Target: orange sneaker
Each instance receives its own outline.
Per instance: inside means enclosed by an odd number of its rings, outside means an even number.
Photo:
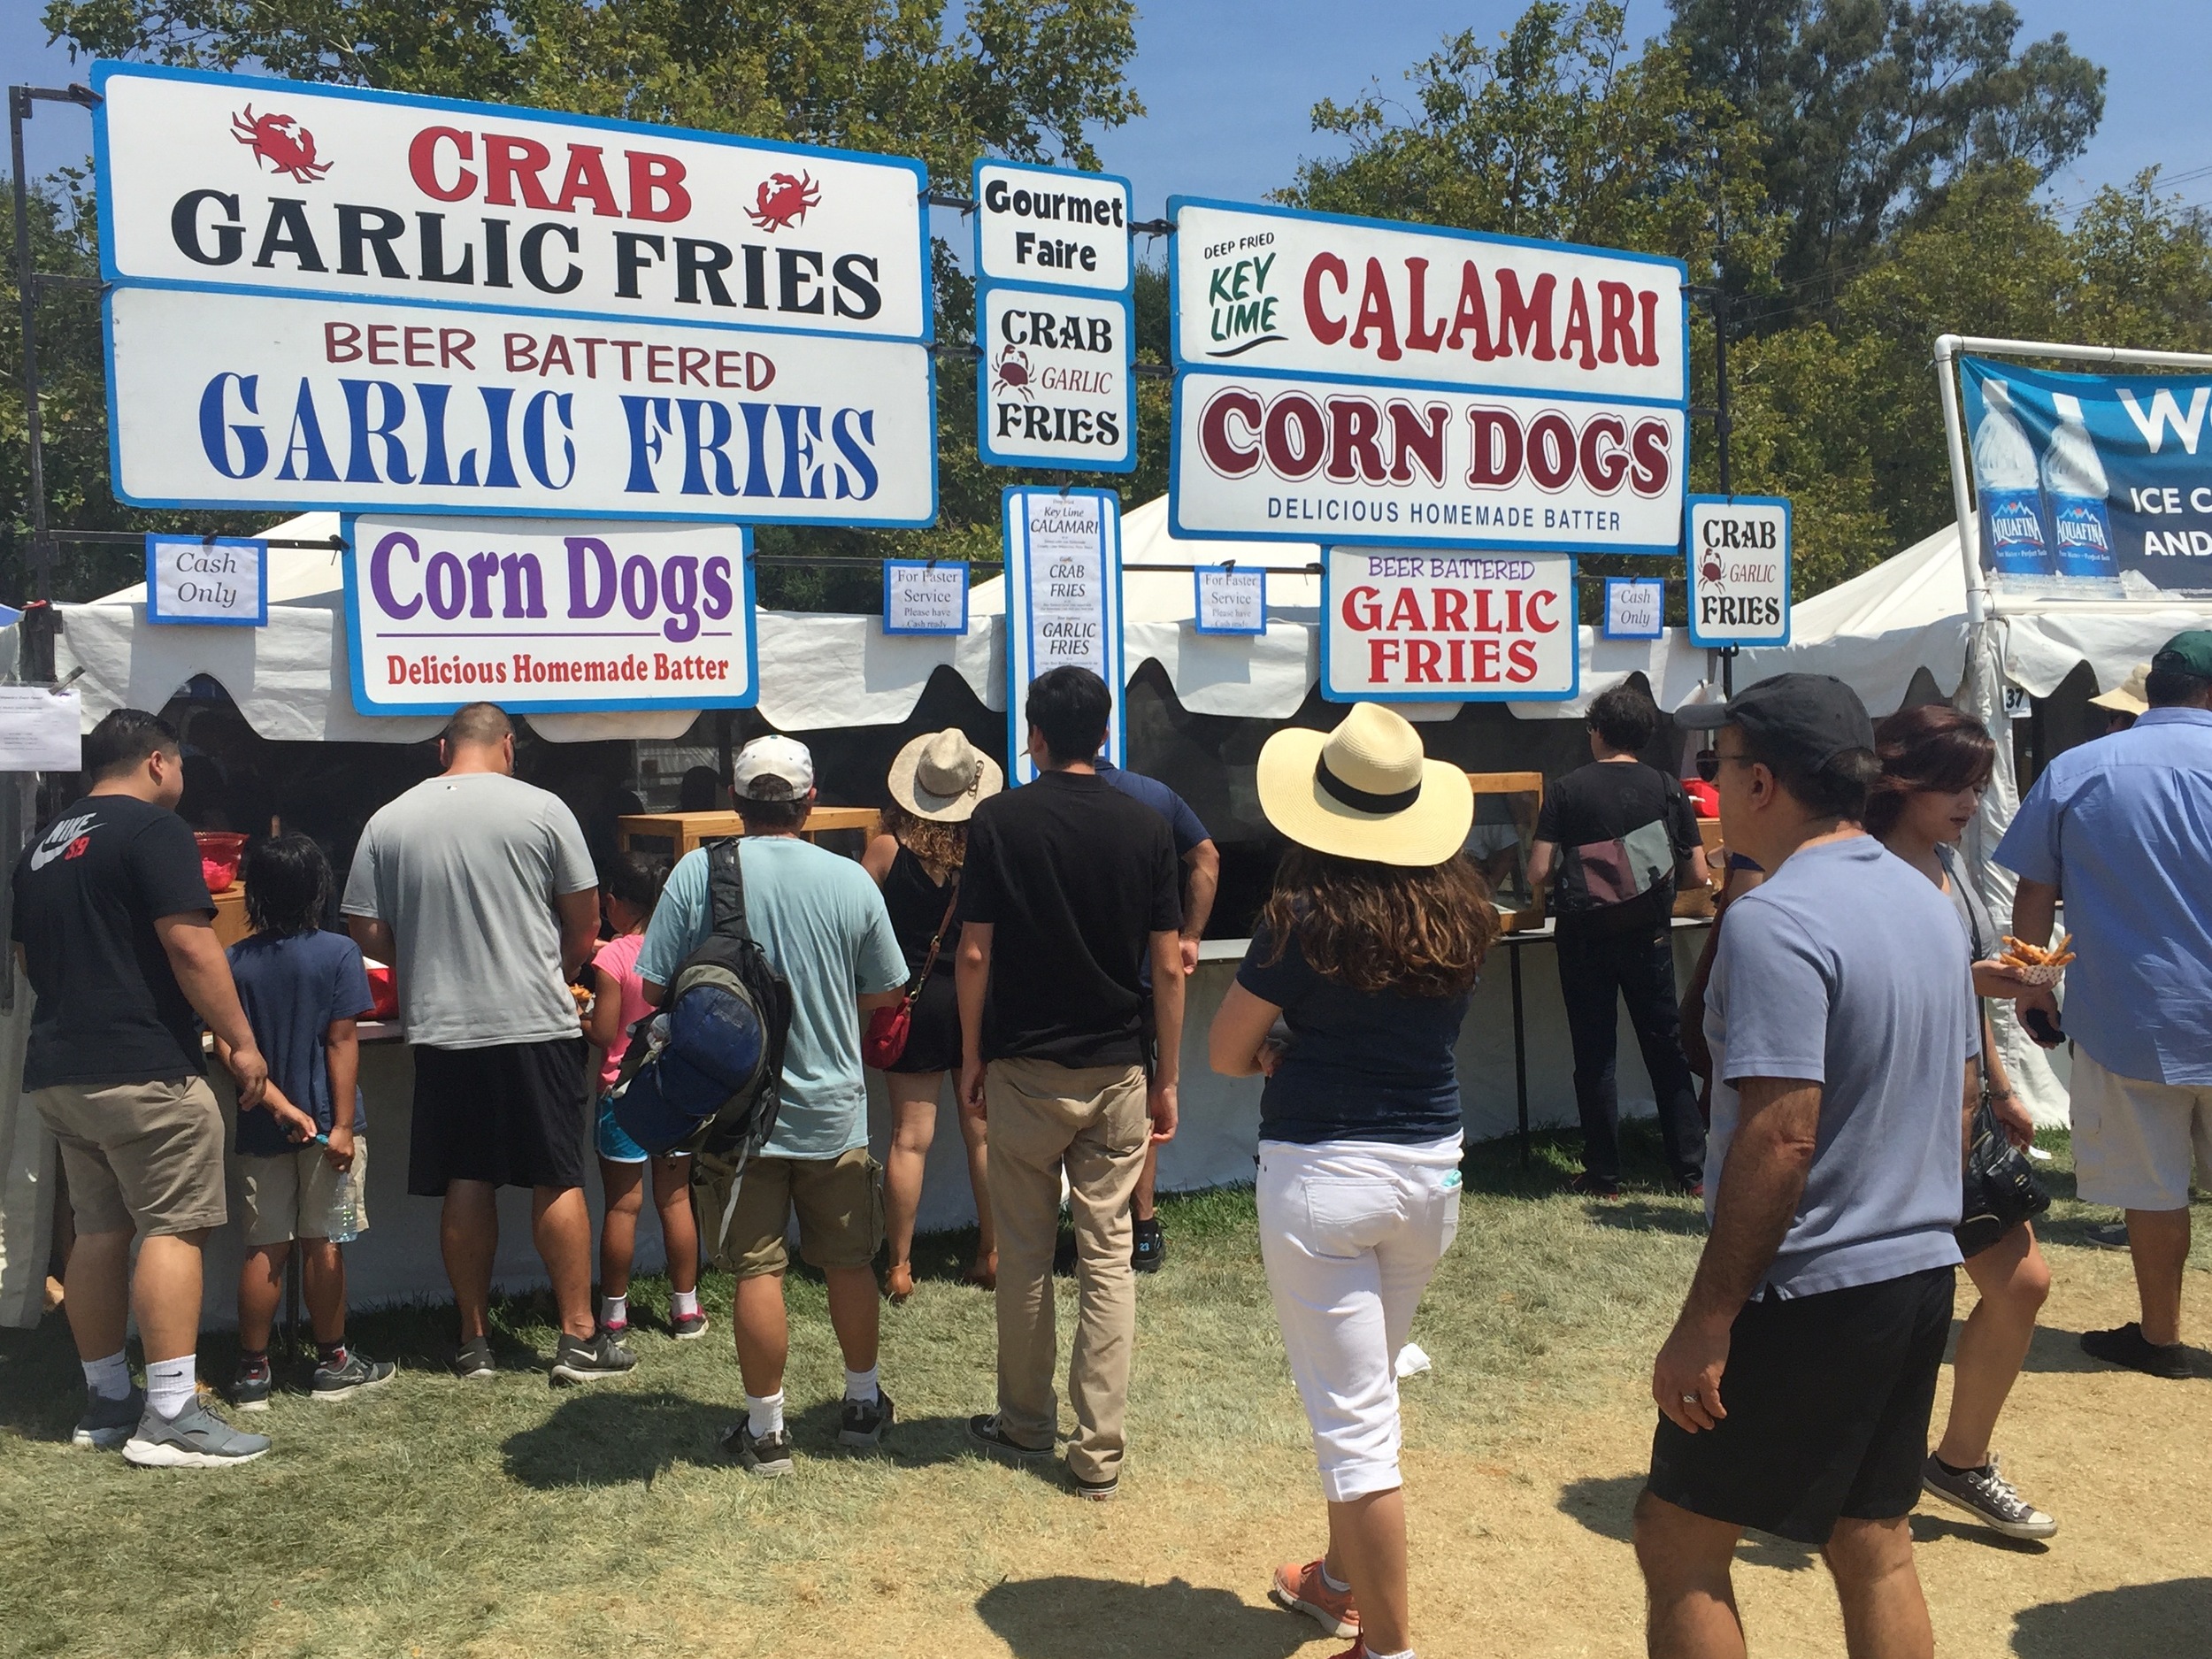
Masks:
[[[1360,1633],[1360,1617],[1349,1590],[1340,1592],[1332,1588],[1322,1574],[1323,1561],[1318,1559],[1303,1564],[1287,1563],[1276,1569],[1270,1598],[1284,1609],[1312,1618],[1325,1632],[1333,1636],[1356,1638]]]

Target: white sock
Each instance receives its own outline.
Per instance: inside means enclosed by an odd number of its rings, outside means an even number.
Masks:
[[[782,1431],[784,1425],[784,1392],[780,1390],[768,1397],[746,1395],[749,1432],[756,1440]]]
[[[855,1371],[849,1369],[845,1372],[845,1398],[849,1401],[865,1402],[876,1400],[879,1396],[879,1368],[873,1366],[865,1371]]]
[[[1333,1594],[1348,1594],[1351,1588],[1348,1583],[1340,1581],[1327,1571],[1325,1560],[1320,1568],[1320,1573],[1325,1584]]]
[[[695,1289],[688,1292],[676,1291],[672,1293],[672,1310],[674,1317],[682,1317],[695,1316],[700,1310],[698,1293]]]
[[[173,1359],[149,1362],[146,1369],[148,1402],[152,1410],[165,1421],[174,1419],[194,1400],[196,1389],[196,1355],[190,1354]]]
[[[626,1324],[626,1294],[621,1295],[603,1295],[601,1299],[600,1322],[603,1326],[613,1328]]]
[[[127,1398],[131,1389],[131,1380],[126,1353],[121,1349],[112,1355],[98,1360],[81,1362],[88,1390],[93,1397],[104,1401],[119,1402]]]

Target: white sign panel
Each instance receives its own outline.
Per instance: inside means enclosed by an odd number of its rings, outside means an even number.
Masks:
[[[637,322],[685,319],[749,326],[926,341],[932,332],[925,167],[916,161],[394,93],[103,62],[93,67],[102,258],[104,277],[520,309]]]
[[[964,563],[887,559],[884,561],[885,586],[883,631],[887,634],[964,634],[968,628],[969,568]]]
[[[1030,681],[1056,668],[1070,664],[1087,668],[1104,680],[1115,700],[1105,753],[1117,764],[1122,764],[1125,679],[1122,672],[1120,534],[1118,498],[1102,488],[1058,490],[1015,487],[1003,491],[1008,614],[1009,727],[1018,782],[1033,781],[1036,770],[1027,757],[1024,703]]]
[[[1788,644],[1790,637],[1792,565],[1790,502],[1785,497],[1739,496],[1689,496],[1687,505],[1689,628],[1692,643],[1701,647]]]
[[[517,712],[751,707],[757,698],[749,532],[733,525],[443,518],[363,514],[342,520],[348,548],[345,588],[356,710],[365,714],[445,713],[481,699]]]
[[[1134,380],[1128,372],[1134,309],[1127,297],[1070,295],[992,283],[979,290],[979,336],[986,353],[979,370],[979,451],[986,463],[1092,471],[1128,472],[1136,466]]]
[[[1202,634],[1263,634],[1266,628],[1265,571],[1240,571],[1226,565],[1202,565],[1194,568],[1194,631]]]
[[[1604,584],[1604,614],[1601,629],[1603,638],[1647,640],[1661,638],[1664,631],[1664,585],[1659,579],[1608,577]]]
[[[1333,542],[1671,554],[1678,549],[1686,416],[1680,408],[1594,403],[1191,369],[1176,378],[1170,521],[1175,534]]]
[[[1579,666],[1572,557],[1556,554],[1451,555],[1417,548],[1366,549],[1333,547],[1325,550],[1320,690],[1331,701],[1426,702],[1565,699],[1578,691]]]
[[[0,772],[78,772],[81,765],[81,699],[74,689],[58,691],[41,687],[0,686]]]
[[[267,621],[267,567],[265,542],[257,540],[150,534],[147,537],[147,613],[148,623],[260,626]]]
[[[929,349],[922,344],[652,324],[617,329],[510,313],[179,289],[122,288],[107,295],[110,414],[119,497],[134,505],[317,507],[692,518],[712,514],[757,522],[921,526],[935,518],[934,401]]]
[[[1129,229],[1131,188],[1125,178],[1040,167],[995,160],[978,160],[973,168],[978,274],[986,280],[1007,280],[1110,294],[1127,294],[1133,283]]]

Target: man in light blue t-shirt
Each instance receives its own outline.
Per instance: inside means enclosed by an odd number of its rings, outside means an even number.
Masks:
[[[786,1045],[776,1130],[760,1155],[747,1164],[720,1251],[738,1277],[733,1323],[749,1415],[725,1437],[724,1448],[750,1471],[772,1477],[791,1472],[791,1441],[784,1425],[782,1383],[788,1341],[783,1289],[789,1217],[797,1210],[802,1256],[826,1275],[831,1318],[847,1367],[840,1443],[863,1448],[877,1447],[895,1412],[878,1379],[879,1308],[872,1261],[884,1237],[878,1168],[868,1153],[867,1101],[859,1025],[871,1010],[896,1001],[907,980],[907,968],[878,887],[858,864],[814,846],[800,835],[816,796],[810,754],[787,737],[764,737],[747,745],[735,762],[732,791],[746,832],[739,850],[748,927],[791,988],[795,1010]],[[658,1005],[683,962],[711,933],[707,852],[689,853],[671,871],[636,963],[648,1002]]]

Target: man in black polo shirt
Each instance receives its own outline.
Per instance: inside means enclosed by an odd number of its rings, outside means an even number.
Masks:
[[[1135,1323],[1130,1203],[1149,1144],[1173,1136],[1184,997],[1178,865],[1167,823],[1153,810],[1107,786],[1092,763],[1105,736],[1111,695],[1095,673],[1069,665],[1041,676],[1027,691],[1028,751],[1041,774],[1032,785],[984,801],[972,818],[963,884],[956,979],[964,1034],[961,1106],[988,1121],[990,1195],[998,1242],[998,1412],[972,1418],[971,1437],[1000,1456],[1037,1460],[1051,1455],[1057,1419],[1052,1265],[1064,1167],[1077,1237],[1079,1313],[1069,1377],[1078,1425],[1066,1459],[1078,1495],[1102,1500],[1116,1494]],[[1158,1062],[1147,1087],[1141,1013],[1148,995],[1156,1024]]]

